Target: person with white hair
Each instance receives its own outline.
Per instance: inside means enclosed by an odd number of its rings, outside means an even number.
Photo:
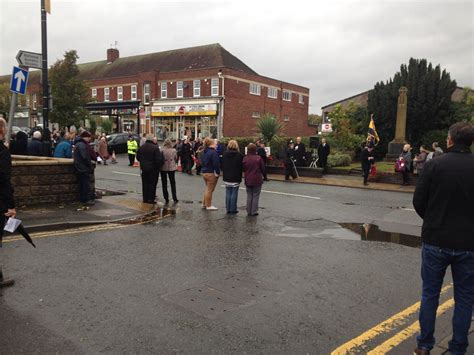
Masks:
[[[44,149],[43,148],[43,144],[41,140],[42,139],[42,135],[40,131],[35,131],[31,140],[28,144],[28,155],[35,156],[43,156]]]
[[[6,121],[2,118],[0,118],[0,247],[1,249],[4,226],[7,218],[16,216],[15,204],[13,194],[13,188],[11,182],[11,155],[4,143],[7,127]],[[14,285],[14,280],[4,278],[1,266],[0,264],[0,288]]]

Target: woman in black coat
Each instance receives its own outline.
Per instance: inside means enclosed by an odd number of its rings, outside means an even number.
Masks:
[[[243,164],[243,155],[240,153],[237,141],[232,140],[228,142],[227,150],[223,153],[222,162],[223,179],[226,189],[226,209],[228,214],[238,213],[237,208],[237,203],[239,187],[242,180]]]

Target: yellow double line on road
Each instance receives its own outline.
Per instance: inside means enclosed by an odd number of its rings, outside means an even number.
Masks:
[[[375,326],[357,337],[338,347],[338,348],[331,352],[331,355],[337,355],[356,354],[358,349],[362,347],[365,344],[379,336],[387,334],[396,329],[404,325],[408,320],[408,318],[418,311],[420,307],[420,302],[416,303]],[[415,334],[419,331],[419,323],[416,321],[396,334],[392,337],[368,352],[366,353],[371,355],[380,354],[385,354]],[[437,317],[444,313],[454,305],[454,301],[452,298],[440,305],[437,312]],[[441,294],[444,294],[452,288],[452,284],[449,284],[441,289]]]

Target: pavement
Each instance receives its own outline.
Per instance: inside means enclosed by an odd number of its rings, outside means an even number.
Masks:
[[[300,183],[321,185],[354,188],[369,190],[375,190],[397,192],[413,193],[415,190],[415,186],[404,186],[397,184],[371,182],[367,185],[364,185],[361,177],[342,175],[325,175],[321,178],[313,177],[300,177],[294,180],[293,179],[286,181],[289,183]],[[269,180],[278,181],[285,181],[285,177],[283,175],[269,174],[268,176]]]

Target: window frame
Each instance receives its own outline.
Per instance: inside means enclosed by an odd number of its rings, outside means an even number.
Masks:
[[[253,95],[260,96],[261,96],[261,85],[256,83],[249,83],[249,93]],[[252,91],[252,88],[256,88],[255,92]]]
[[[93,98],[97,98],[97,88],[92,88],[91,91],[91,97]]]
[[[37,109],[37,94],[35,93],[33,93],[32,98],[32,109],[35,110]]]
[[[282,95],[282,100],[284,101],[291,102],[292,100],[292,92],[289,90],[283,90]],[[289,98],[285,98],[286,94],[288,94]]]
[[[268,87],[267,90],[267,96],[268,98],[277,99],[278,97],[278,89],[274,87]],[[275,94],[274,96],[270,95],[271,92],[274,92]]]
[[[257,119],[261,118],[261,115],[259,111],[252,111],[252,113],[251,117]]]
[[[149,104],[151,100],[151,87],[150,83],[144,83],[143,86],[143,104]]]
[[[160,85],[160,98],[163,99],[167,98],[167,82],[161,82]]]
[[[109,102],[110,100],[110,88],[108,87],[104,87],[104,102]]]
[[[298,94],[298,100],[299,104],[304,104],[304,98],[303,94]]]
[[[201,80],[193,80],[193,97],[200,97],[201,95]],[[196,96],[196,90],[198,90],[198,94]],[[196,86],[197,82],[200,85]]]
[[[219,96],[219,78],[211,78],[211,96]]]
[[[288,115],[283,115],[283,121],[285,122],[289,122],[290,120],[290,116]]]
[[[184,82],[182,81],[177,81],[176,86],[176,97],[179,98],[183,98],[184,96]]]
[[[137,100],[137,85],[131,85],[131,100]]]
[[[117,87],[117,101],[123,101],[123,88],[124,87],[121,86]]]

